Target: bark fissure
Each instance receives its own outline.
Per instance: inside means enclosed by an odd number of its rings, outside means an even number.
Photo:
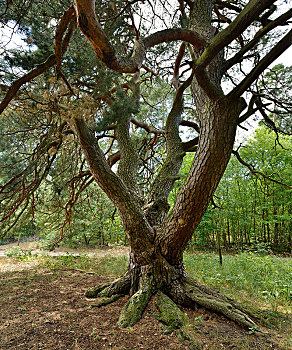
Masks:
[[[167,153],[166,158],[150,189],[144,209],[145,213],[152,225],[159,228],[165,219],[169,210],[169,205],[167,201],[169,195],[172,189],[183,160],[184,152],[183,145],[179,136],[179,127],[181,119],[181,115],[183,108],[183,92],[186,86],[182,86],[177,92],[174,99],[172,108],[168,116],[165,130]]]
[[[200,129],[201,130],[197,153],[189,173],[178,194],[178,199],[172,211],[162,226],[158,239],[161,244],[163,253],[171,262],[176,261],[181,252],[185,247],[192,234],[199,223],[215,190],[226,167],[231,154],[234,140],[237,121],[241,108],[241,103],[236,101],[230,109],[226,106],[219,108],[213,112],[213,118],[209,110],[207,120],[201,122]],[[222,119],[228,120],[227,126],[222,123]],[[173,232],[177,233],[174,236]]]
[[[141,193],[137,183],[137,168],[139,156],[134,141],[131,139],[129,130],[130,126],[131,118],[131,114],[123,116],[117,120],[117,124],[115,129],[116,133],[116,138],[118,142],[120,151],[120,157],[118,169],[117,173],[122,180],[130,191],[132,191],[134,196],[136,196],[141,205],[143,204],[144,200]],[[134,86],[135,100],[138,100],[140,95],[138,85]]]
[[[176,202],[171,212],[162,225],[157,235],[157,240],[161,248],[162,253],[170,263],[174,264],[182,258],[182,253],[205,212],[230,158],[234,141],[238,118],[243,106],[241,100],[225,97],[220,87],[224,64],[223,55],[217,55],[216,59],[208,66],[203,75],[208,84],[202,84],[201,77],[201,72],[194,70],[195,75],[191,87],[198,115],[200,132],[197,151],[189,173],[178,193]],[[211,24],[211,16],[210,1],[201,0],[196,4],[190,18],[190,28],[197,27],[200,33],[205,33],[205,40],[213,41],[214,29]],[[199,54],[192,51],[193,60],[196,60]],[[201,15],[197,17],[198,5]]]

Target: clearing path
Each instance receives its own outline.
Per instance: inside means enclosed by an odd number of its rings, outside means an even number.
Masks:
[[[42,246],[40,242],[24,242],[19,244],[20,249],[25,251],[30,250],[41,255],[56,256],[60,256],[69,254],[77,256],[85,255],[100,257],[107,256],[105,255],[119,256],[123,255],[128,256],[129,252],[129,247],[119,245],[115,245],[103,248],[98,248],[94,249],[92,248],[74,249],[61,247],[57,247],[54,251],[44,251],[37,247],[38,245]],[[11,243],[4,245],[0,245],[0,257],[6,257],[5,251],[14,247],[17,247],[17,243]]]
[[[92,257],[119,256],[129,256],[129,248],[124,246],[114,246],[102,248],[92,249],[94,248],[82,249],[75,249],[60,247],[56,248],[55,251],[44,251],[36,247],[41,243],[37,242],[25,242],[19,244],[20,249],[24,251],[30,251],[38,255],[55,257],[53,256],[65,256],[69,254],[74,256],[78,256],[85,255]],[[13,259],[12,260],[7,258],[7,250],[17,247],[17,243],[12,243],[0,246],[0,272],[8,272],[26,270],[32,268],[36,268],[38,264],[38,260],[21,261]]]

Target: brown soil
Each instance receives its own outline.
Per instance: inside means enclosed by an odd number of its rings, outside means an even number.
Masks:
[[[187,341],[180,340],[176,333],[166,334],[166,327],[158,322],[154,316],[157,311],[153,300],[150,304],[142,319],[133,327],[126,329],[119,329],[116,325],[120,312],[127,300],[127,296],[110,305],[100,308],[89,308],[87,307],[97,300],[84,298],[84,293],[86,289],[99,283],[107,282],[111,278],[74,271],[63,271],[56,273],[29,267],[21,271],[12,271],[2,272],[0,276],[0,349],[32,349],[36,350],[65,349],[79,350],[102,349],[234,349],[280,349],[281,338],[275,331],[269,334],[251,334],[221,316],[213,314],[201,309],[196,311],[184,310],[190,318],[194,326],[192,331],[195,339],[197,339],[197,345],[191,344]]]

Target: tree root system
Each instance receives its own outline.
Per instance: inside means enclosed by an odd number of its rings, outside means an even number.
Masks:
[[[161,288],[157,287],[153,282],[154,279],[148,276],[141,278],[138,284],[138,288],[131,296],[121,313],[118,323],[120,327],[125,328],[133,325],[140,320],[152,296],[157,295],[157,307],[159,311],[157,318],[163,323],[173,329],[177,329],[189,323],[187,316],[179,309],[178,305],[195,309],[201,307],[205,308],[218,314],[222,314],[242,327],[255,330],[258,329],[256,322],[257,317],[246,310],[235,301],[225,296],[218,291],[200,284],[185,272],[174,279],[168,279],[169,284],[161,283]],[[109,284],[105,284],[88,289],[85,295],[88,298],[103,298],[99,301],[91,306],[95,307],[100,307],[113,302],[125,295],[130,294],[133,289],[131,283],[133,278],[128,271],[125,275]]]

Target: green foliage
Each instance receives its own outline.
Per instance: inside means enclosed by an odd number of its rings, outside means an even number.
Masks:
[[[5,250],[5,252],[6,256],[12,258],[10,257],[16,258],[20,260],[24,258],[25,258],[26,254],[19,248],[21,247],[15,246],[13,247]]]
[[[9,258],[15,259],[18,260],[28,262],[35,259],[38,259],[38,254],[37,252],[33,252],[30,250],[23,250],[18,246],[12,246],[14,247],[5,250],[5,255]]]
[[[66,246],[76,247],[81,244],[90,245],[116,243],[126,243],[120,220],[113,220],[114,207],[95,185],[91,184],[71,210],[70,227],[64,222],[72,193],[69,185],[76,174],[83,169],[84,160],[76,141],[67,128],[62,131],[66,138],[49,171],[45,172],[48,163],[55,155],[54,147],[48,147],[60,132],[60,125],[73,116],[83,116],[92,130],[99,134],[101,148],[112,154],[118,150],[117,144],[111,144],[113,133],[106,140],[102,139],[108,126],[132,114],[153,127],[163,129],[171,104],[173,93],[168,80],[169,74],[156,69],[158,61],[173,62],[179,42],[157,45],[147,53],[147,67],[160,72],[159,77],[142,70],[139,84],[141,99],[137,98],[129,77],[110,70],[94,56],[91,46],[77,29],[62,60],[62,70],[74,90],[74,95],[68,96],[68,89],[62,80],[58,80],[54,71],[50,70],[19,91],[14,102],[1,118],[0,143],[0,186],[23,170],[27,188],[32,183],[36,172],[43,182],[16,211],[11,218],[11,224],[23,209],[25,213],[11,229],[10,236],[27,235],[36,231],[47,244],[58,241],[62,227]],[[219,206],[225,210],[208,209],[191,243],[195,247],[215,247],[216,235],[219,230],[225,247],[246,248],[263,252],[274,249],[286,251],[291,249],[291,202],[289,192],[274,184],[268,188],[265,181],[252,179],[247,172],[232,161],[217,192]],[[54,52],[54,38],[57,26],[63,13],[72,3],[68,0],[47,2],[15,0],[0,4],[1,22],[10,25],[19,33],[26,44],[22,49],[6,49],[0,63],[3,73],[0,78],[1,82],[7,85],[16,78],[15,72],[22,74],[44,61]],[[249,141],[242,153],[246,160],[251,161],[259,170],[270,173],[276,179],[291,180],[291,161],[278,146],[274,147],[274,136],[258,132],[255,136],[256,142]],[[131,27],[132,15],[122,0],[111,2],[96,0],[97,15],[116,52],[124,55],[135,36]],[[148,190],[153,173],[157,173],[165,156],[165,150],[162,146],[164,136],[158,138],[155,153],[150,145],[153,135],[140,128],[133,127],[133,140],[140,152],[138,179],[144,192]],[[291,68],[279,64],[264,76],[260,88],[286,104],[290,101],[289,90],[291,83]],[[180,173],[181,177],[170,196],[170,205],[174,203],[178,187],[187,176],[194,154],[186,156]],[[282,129],[289,129],[287,112],[277,106],[278,124]],[[173,15],[171,20],[174,27],[179,26],[180,16],[179,12]],[[141,37],[150,30],[141,21],[139,29]],[[0,212],[5,211],[9,200],[5,199],[1,203]],[[190,112],[193,121],[193,111],[186,109],[182,117],[187,120]],[[288,138],[280,140],[287,149],[292,142]],[[171,14],[162,5],[163,20]],[[186,92],[185,105],[191,100]],[[21,179],[13,186],[21,187]],[[138,10],[140,5],[136,3],[132,8]],[[35,228],[28,227],[33,220]],[[190,59],[186,54],[184,61]]]
[[[62,244],[71,248],[76,248],[82,246],[90,247],[98,245],[105,246],[111,243],[116,243],[118,244],[125,243],[125,238],[120,219],[114,214],[115,210],[113,205],[106,196],[94,182],[93,184],[81,194],[79,200],[75,205],[74,215],[72,215],[70,225],[64,235]],[[51,179],[46,181],[39,194],[39,202],[43,210],[39,211],[35,214],[35,220],[39,229],[38,233],[44,244],[54,243],[60,239],[60,230],[65,220],[64,211],[60,206],[64,207],[71,195],[63,188],[66,187],[64,173],[60,174],[60,167],[56,173],[64,176],[52,174]],[[54,249],[54,244],[47,249]]]
[[[15,113],[11,113],[9,118],[2,116],[0,118],[1,122],[0,135],[0,185],[2,185],[9,180],[9,179],[25,169],[27,162],[25,155],[30,152],[34,145],[31,141],[31,137],[27,138],[26,143],[23,142],[23,134],[22,136],[16,132],[17,128],[20,128],[24,130],[28,127],[27,123],[20,116]],[[7,135],[9,132],[14,134],[10,136]]]
[[[215,254],[207,253],[203,253],[192,254],[186,253],[184,256],[184,263],[187,271],[201,283],[214,287],[225,293],[233,298],[240,298],[241,301],[254,307],[254,302],[272,311],[289,310],[292,305],[292,266],[291,259],[287,258],[281,258],[274,256],[262,256],[252,253],[244,253],[237,255],[229,255],[223,257],[223,265],[221,266],[218,258]],[[108,255],[103,257],[99,257],[95,255],[91,256],[87,254],[76,255],[67,253],[66,255],[53,257],[22,253],[18,247],[5,252],[11,257],[18,260],[37,261],[38,269],[44,267],[56,273],[63,270],[74,269],[84,272],[116,277],[121,275],[127,270],[128,260],[128,256],[114,256]],[[201,319],[197,318],[195,323],[200,323]]]
[[[292,250],[291,241],[291,216],[292,212],[291,189],[287,187],[274,183],[258,174],[254,175],[244,166],[239,163],[236,158],[232,157],[213,198],[215,203],[218,207],[214,209],[214,203],[210,205],[194,235],[193,239],[189,243],[189,248],[196,249],[216,249],[216,242],[217,232],[219,232],[222,246],[225,250],[242,250],[253,251],[259,254],[268,254],[272,252],[288,252]],[[289,150],[292,148],[291,136],[280,135],[278,142],[275,133],[265,127],[259,127],[249,139],[245,140],[244,146],[240,150],[241,157],[257,171],[261,172],[275,180],[289,185],[292,181],[292,164]],[[187,154],[181,169],[183,179],[189,171],[193,156]],[[175,189],[170,197],[173,204],[176,195]]]
[[[137,114],[139,111],[139,105],[135,99],[131,96],[126,95],[123,89],[119,88],[116,93],[116,97],[114,101],[110,106],[109,110],[105,111],[105,112],[101,120],[99,120],[93,129],[97,132],[105,131],[108,126],[112,124],[118,120],[121,120],[126,117],[132,114]]]
[[[18,237],[24,237],[37,236],[39,232],[38,226],[37,228],[34,222],[35,221],[30,221],[26,226],[22,227],[20,227],[16,233]]]
[[[20,50],[12,50],[4,56],[4,59],[11,65],[17,66],[23,69],[28,70],[32,69],[37,64],[44,62],[50,54],[54,53],[54,37],[57,23],[65,8],[70,7],[70,1],[66,0],[61,2],[56,0],[51,1],[45,4],[41,1],[28,1],[17,0],[5,3],[3,1],[0,9],[1,17],[1,21],[5,23],[9,22],[11,27],[15,27],[14,30],[17,30],[27,44],[27,48]]]
[[[233,256],[223,256],[223,266],[220,265],[217,257],[213,254],[200,254],[185,254],[184,259],[186,269],[196,278],[205,284],[211,285],[235,297],[239,292],[245,295],[247,299],[255,299],[269,304],[272,310],[276,310],[280,306],[289,308],[292,304],[292,265],[290,259],[280,258],[273,256],[262,256],[252,253],[244,253]]]
[[[278,64],[268,71],[264,76],[262,80],[259,85],[260,87],[260,91],[268,95],[273,101],[274,105],[274,109],[273,113],[270,113],[270,119],[275,121],[277,128],[284,134],[292,135],[291,110],[291,102],[292,94],[291,96],[292,78],[292,66],[285,67],[283,64]],[[271,124],[265,121],[263,122],[267,127],[272,128]],[[277,101],[281,101],[280,103]]]
[[[55,0],[45,3],[39,0],[33,1],[28,1],[16,0],[7,2],[0,2],[0,11],[1,15],[0,19],[3,24],[7,24],[20,34],[26,46],[19,50],[17,49],[11,50],[4,55],[3,60],[10,66],[16,66],[25,70],[30,70],[47,59],[49,55],[54,53],[54,40],[56,29],[62,15],[73,4],[68,0],[59,1]],[[119,11],[124,7],[124,2],[119,0],[114,4],[101,0],[96,1],[97,15],[104,23],[104,32],[111,38],[111,42],[118,53],[122,52],[124,48],[124,42],[131,40],[134,36],[128,25],[129,15],[127,11],[122,16],[118,16],[115,20],[107,20],[114,18]],[[66,74],[69,73],[78,78],[91,75],[99,63],[92,51],[90,46],[80,31],[75,31],[68,50],[63,59],[64,64],[63,69]]]

